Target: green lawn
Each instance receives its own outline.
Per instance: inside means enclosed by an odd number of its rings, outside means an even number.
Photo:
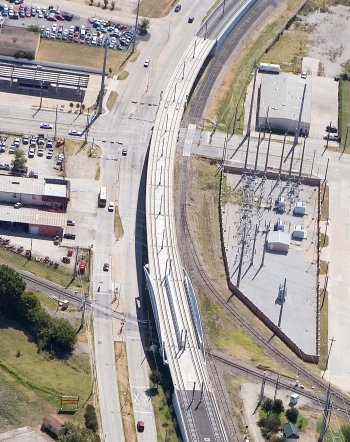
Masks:
[[[0,429],[4,430],[15,427],[26,425],[34,427],[40,424],[43,414],[50,412],[58,412],[61,394],[68,395],[78,395],[80,399],[80,409],[89,398],[92,388],[90,361],[87,354],[82,354],[78,356],[73,356],[66,361],[51,359],[44,353],[38,353],[36,345],[31,342],[24,332],[16,328],[15,324],[0,319]],[[83,410],[79,409],[72,418],[83,422]],[[19,351],[22,355],[17,357]]]
[[[64,287],[68,286],[72,280],[72,272],[62,267],[57,269],[45,264],[32,260],[31,261],[22,255],[7,249],[0,247],[0,264],[5,264],[17,270],[24,270],[30,272],[39,277],[61,285]],[[83,275],[72,282],[72,286],[79,286],[86,281],[88,275]]]
[[[350,125],[350,81],[345,81],[341,80],[339,83],[339,133],[341,137],[341,142],[340,146],[344,151],[350,152],[350,127],[347,126]]]

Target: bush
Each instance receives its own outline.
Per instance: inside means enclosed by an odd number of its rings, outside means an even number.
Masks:
[[[21,58],[29,59],[30,60],[34,60],[34,55],[32,53],[20,50],[17,50],[14,56],[16,59]]]
[[[96,412],[94,406],[90,404],[88,404],[84,415],[86,428],[90,429],[96,433],[98,430],[98,422]]]
[[[265,398],[262,403],[261,408],[261,410],[265,411],[267,413],[271,411],[272,410],[273,402],[271,399],[267,398]]]
[[[282,400],[278,399],[277,399],[273,401],[272,407],[272,411],[277,415],[284,412],[284,408]]]
[[[343,425],[342,427],[341,425],[341,429],[342,435],[343,437],[345,442],[350,442],[350,425]]]
[[[71,423],[66,423],[64,426],[63,434],[59,436],[58,441],[61,442],[100,442],[99,436],[92,431],[86,428],[83,428],[78,425]]]
[[[265,422],[264,427],[269,430],[274,432],[279,430],[281,423],[281,421],[278,415],[273,413],[271,413],[265,420]]]
[[[287,409],[285,413],[286,417],[291,423],[296,424],[298,419],[299,413],[298,409],[296,408],[289,408],[291,409]]]

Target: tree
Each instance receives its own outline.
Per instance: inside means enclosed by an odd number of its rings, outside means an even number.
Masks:
[[[269,430],[274,432],[278,430],[281,424],[281,422],[279,417],[277,414],[271,413],[265,420],[264,427]]]
[[[273,401],[269,398],[265,398],[262,403],[261,408],[261,409],[267,413],[271,411],[273,405]]]
[[[286,410],[285,414],[287,418],[291,423],[296,424],[298,419],[299,413],[298,409],[296,408],[290,408]]]
[[[73,101],[72,103],[71,101],[69,105],[72,111],[72,108],[73,110],[74,105]]]
[[[71,423],[67,423],[64,427],[64,433],[58,438],[58,442],[100,442],[99,436],[89,429],[80,427],[81,426]]]
[[[71,354],[74,348],[76,341],[76,332],[74,328],[66,319],[62,318],[50,318],[48,326],[44,328],[40,331],[39,336],[40,341],[42,342],[43,348],[54,353],[57,357],[64,357]]]
[[[110,0],[103,0],[104,5],[104,9],[106,9],[108,5],[109,1]]]
[[[88,404],[84,415],[86,428],[90,429],[96,433],[98,430],[98,422],[96,412],[94,406],[90,404]]]
[[[94,2],[94,0],[89,0],[90,4],[88,5],[92,6]]]
[[[162,373],[158,370],[153,370],[151,373],[150,377],[151,383],[159,385],[162,381]]]
[[[141,35],[146,35],[148,31],[150,25],[150,21],[148,19],[144,18],[143,18],[139,24],[139,31]]]
[[[27,163],[27,159],[25,153],[22,149],[16,149],[14,152],[14,158],[11,162],[12,168],[16,170],[18,170],[22,168]]]
[[[273,401],[272,407],[272,411],[277,415],[284,412],[284,408],[282,400],[278,399],[277,399]]]
[[[0,312],[7,316],[12,318],[17,316],[18,305],[21,299],[21,297],[25,289],[26,285],[20,276],[11,268],[5,265],[0,265]]]
[[[115,1],[113,0],[111,1],[111,5],[110,9],[113,10],[115,9]]]

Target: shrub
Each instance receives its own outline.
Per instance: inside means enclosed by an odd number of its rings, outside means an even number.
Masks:
[[[278,399],[277,399],[273,401],[272,407],[272,411],[277,415],[284,412],[284,408],[282,400]]]
[[[281,423],[279,416],[277,414],[271,413],[265,420],[265,422],[264,427],[269,430],[274,432],[279,430]]]
[[[94,406],[90,404],[88,404],[84,415],[86,428],[90,429],[96,433],[98,430],[98,422],[96,412]]]
[[[267,413],[271,411],[272,410],[273,402],[271,399],[267,398],[265,398],[262,403],[261,408],[261,409]]]
[[[291,408],[286,410],[285,414],[287,418],[291,423],[296,424],[298,419],[299,413],[298,409],[296,408]]]

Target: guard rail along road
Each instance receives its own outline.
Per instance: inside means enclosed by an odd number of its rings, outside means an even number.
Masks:
[[[254,4],[256,0],[226,1],[219,5],[191,42],[179,62],[166,89],[162,94],[159,108],[155,122],[150,146],[147,176],[146,201],[146,216],[149,264],[145,266],[145,274],[157,328],[163,362],[168,365],[174,386],[173,404],[184,441],[211,441],[223,442],[228,440],[207,371],[203,334],[199,311],[194,290],[189,277],[182,266],[178,250],[174,219],[173,190],[174,163],[178,133],[182,116],[194,83],[203,64],[219,40],[244,14]],[[225,4],[226,13],[222,10]]]

